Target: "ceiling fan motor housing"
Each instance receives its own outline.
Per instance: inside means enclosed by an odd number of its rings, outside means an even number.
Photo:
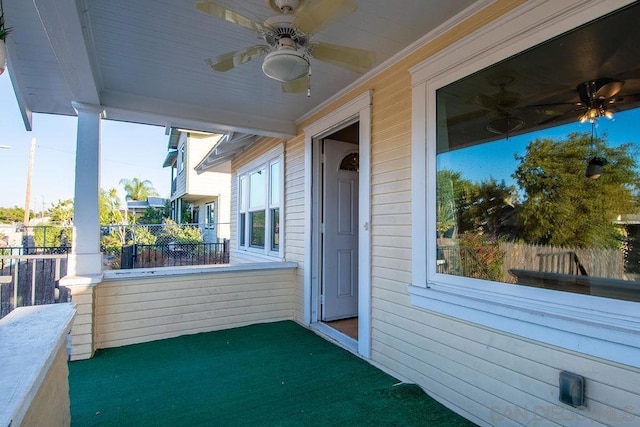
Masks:
[[[281,11],[284,13],[292,13],[299,5],[299,1],[297,0],[271,0],[275,6]],[[267,0],[269,4],[270,0]]]
[[[624,85],[624,81],[617,80],[609,78],[602,78],[581,83],[576,88],[579,94],[581,101],[585,104],[589,104],[589,102],[598,99],[606,99],[616,95]]]
[[[296,50],[296,46],[294,41],[286,37],[281,37],[277,43],[277,50],[273,51],[266,55],[262,67],[264,74],[273,79],[283,82],[293,81],[303,77],[309,73],[309,61],[306,55]]]

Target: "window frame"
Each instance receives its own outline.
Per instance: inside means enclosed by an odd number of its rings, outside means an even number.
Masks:
[[[258,158],[238,169],[236,177],[237,193],[237,206],[236,210],[237,236],[236,242],[238,251],[248,254],[262,255],[280,259],[284,259],[284,241],[282,231],[284,227],[284,146],[280,144]],[[250,220],[251,212],[261,212],[265,213],[264,247],[251,246],[251,233]],[[251,190],[250,176],[258,171],[262,171],[265,175],[263,186],[264,196],[264,203],[260,206],[250,207],[249,203]],[[278,229],[280,233],[279,238],[279,244],[277,250],[272,250],[273,243],[272,226],[272,209],[279,209]],[[277,184],[276,188],[277,194],[277,203],[273,203],[271,195],[274,179]],[[280,166],[276,176],[272,175],[272,167],[277,162]],[[243,180],[247,186],[243,188]],[[244,227],[242,222],[244,217]]]
[[[464,277],[441,274],[436,271],[436,240],[435,223],[436,179],[436,90],[482,69],[631,3],[625,0],[618,2],[585,2],[578,0],[561,2],[528,2],[448,47],[410,70],[412,81],[412,281],[409,287],[411,302],[415,306],[514,335],[640,368],[640,341],[638,337],[640,318],[638,311],[640,303],[495,282],[483,281]]]
[[[178,174],[179,174],[183,173],[185,169],[186,157],[186,142],[184,142],[180,145],[179,150],[179,159]]]

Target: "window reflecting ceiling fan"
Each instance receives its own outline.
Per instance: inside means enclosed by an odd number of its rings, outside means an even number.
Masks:
[[[605,117],[612,120],[615,111],[620,107],[627,105],[633,105],[640,101],[640,94],[633,94],[621,96],[618,95],[624,86],[626,81],[610,78],[600,78],[580,83],[577,85],[576,90],[580,100],[575,102],[562,102],[532,105],[527,108],[534,108],[538,113],[552,117],[539,124],[544,124],[558,120],[566,117],[571,118],[576,117],[579,121],[583,123],[588,121],[592,123],[599,117]]]
[[[278,13],[261,23],[250,19],[211,0],[203,0],[195,3],[195,8],[202,12],[242,27],[259,34],[265,43],[248,47],[242,50],[226,53],[218,56],[216,62],[210,59],[206,61],[214,71],[225,72],[255,59],[265,57],[261,68],[268,77],[280,81],[284,92],[309,92],[309,77],[311,73],[311,58],[322,60],[358,73],[364,73],[373,66],[375,59],[374,53],[367,50],[311,40],[312,36],[323,28],[356,10],[355,0],[265,0],[267,4]]]

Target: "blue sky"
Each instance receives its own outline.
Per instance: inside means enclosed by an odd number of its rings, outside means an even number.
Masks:
[[[32,132],[26,132],[18,107],[11,83],[9,73],[5,71],[0,77],[0,145],[9,145],[10,149],[0,149],[0,169],[1,173],[0,198],[0,207],[18,206],[24,208],[30,145],[33,136],[37,141],[34,160],[30,206],[38,211],[42,209],[43,199],[46,209],[59,200],[73,198],[74,189],[76,132],[77,121],[75,117],[34,114]],[[163,127],[150,126],[102,120],[101,167],[101,187],[106,189],[116,187],[124,201],[124,192],[119,184],[121,178],[149,179],[162,197],[168,197],[170,190],[170,169],[161,167],[167,152],[168,137]]]
[[[514,156],[515,152],[520,155],[524,154],[527,144],[538,137],[548,137],[562,139],[570,132],[591,132],[591,126],[589,122],[582,124],[577,121],[565,125],[527,134],[500,140],[438,155],[438,168],[463,172],[463,178],[476,182],[484,181],[492,177],[499,181],[504,180],[509,185],[516,183],[511,177],[517,166]],[[640,108],[628,111],[615,113],[613,120],[602,118],[597,121],[596,133],[600,136],[607,132],[607,141],[610,146],[616,146],[628,142],[640,142]],[[640,163],[640,159],[636,160]]]

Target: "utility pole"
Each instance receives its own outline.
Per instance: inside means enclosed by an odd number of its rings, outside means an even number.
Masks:
[[[24,217],[23,221],[25,229],[25,234],[29,223],[30,200],[31,194],[31,186],[33,167],[35,150],[36,146],[36,139],[34,136],[31,140],[31,145],[30,150],[28,170],[26,189],[26,191]]]

